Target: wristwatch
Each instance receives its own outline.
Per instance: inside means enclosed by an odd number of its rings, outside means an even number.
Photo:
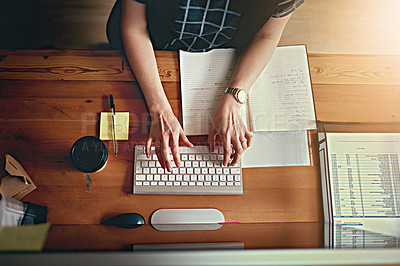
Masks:
[[[229,87],[225,89],[224,93],[228,93],[233,95],[235,97],[236,101],[242,104],[246,102],[247,98],[247,93],[243,90],[239,88],[235,88]]]

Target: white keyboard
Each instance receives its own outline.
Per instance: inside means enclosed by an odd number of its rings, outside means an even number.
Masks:
[[[152,146],[150,159],[146,157],[144,145],[137,145],[135,148],[134,163],[133,186],[133,194],[212,194],[216,195],[237,194],[243,194],[242,177],[242,170],[240,162],[234,166],[223,166],[223,147],[216,147],[215,152],[210,152],[209,146],[196,146],[192,148],[184,147],[179,147],[181,165],[178,169],[174,163],[170,154],[173,167],[172,173],[163,169],[158,161],[155,153],[154,146]]]

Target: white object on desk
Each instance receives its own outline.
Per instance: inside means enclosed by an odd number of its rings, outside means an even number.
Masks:
[[[156,211],[152,214],[150,222],[155,229],[162,231],[173,231],[196,230],[215,230],[220,228],[225,221],[224,215],[219,210],[211,208],[199,208],[197,209],[160,209]]]
[[[242,154],[242,168],[266,167],[287,166],[308,166],[311,164],[309,143],[307,131],[284,131],[282,132],[252,132],[253,140],[252,145]]]
[[[241,107],[241,116],[243,121],[248,127],[250,131],[282,131],[316,129],[316,120],[306,48],[304,45],[289,46],[277,47],[270,61],[253,86],[249,94],[248,102]],[[180,60],[181,90],[183,118],[183,127],[186,135],[207,135],[212,117],[221,96],[228,85],[234,69],[237,56],[235,49],[216,49],[210,52],[200,53],[192,53],[181,51],[179,55]]]
[[[359,236],[367,236],[362,230],[385,235],[399,237],[400,213],[399,209],[400,203],[400,170],[399,166],[400,148],[400,133],[333,133],[327,132],[326,135],[320,133],[320,148],[321,178],[325,221],[334,224],[333,229],[328,237],[332,238],[333,247],[342,245],[341,241],[347,237],[354,245],[365,245],[366,239]],[[362,233],[353,233],[357,231]]]

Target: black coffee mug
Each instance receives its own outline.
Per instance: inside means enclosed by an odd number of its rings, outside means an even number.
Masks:
[[[86,136],[77,140],[73,145],[70,152],[71,160],[75,168],[82,172],[87,173],[91,173],[96,172],[101,170],[105,167],[107,160],[108,156],[108,152],[106,146],[103,141],[96,137],[92,136]]]

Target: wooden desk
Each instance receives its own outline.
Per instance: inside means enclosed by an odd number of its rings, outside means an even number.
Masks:
[[[33,179],[38,188],[22,200],[48,206],[48,222],[57,225],[97,225],[104,218],[127,212],[139,212],[148,221],[152,212],[160,208],[188,208],[211,207],[220,209],[228,222],[256,223],[303,222],[308,223],[321,223],[323,219],[319,173],[319,164],[317,156],[313,156],[313,166],[301,167],[276,167],[261,169],[244,169],[244,194],[239,196],[132,195],[132,164],[134,145],[143,143],[148,133],[149,119],[145,102],[123,54],[117,51],[63,50],[22,50],[16,51],[0,50],[0,159],[8,152],[21,163]],[[400,122],[400,56],[366,55],[347,55],[311,54],[309,57],[317,117],[321,121],[354,122]],[[119,153],[117,158],[110,154],[107,166],[102,172],[91,174],[93,196],[86,189],[86,183],[83,174],[74,169],[69,159],[69,151],[75,140],[86,135],[98,135],[99,112],[109,110],[108,94],[113,94],[119,111],[129,111],[131,115],[129,141],[118,141]],[[180,118],[181,108],[179,86],[179,64],[176,52],[156,51],[160,76],[174,112]],[[191,137],[192,141],[199,144],[206,143],[206,137]],[[313,138],[313,154],[317,155],[317,142]],[[318,228],[316,244],[320,243],[322,236]],[[112,141],[105,144],[112,150]]]

